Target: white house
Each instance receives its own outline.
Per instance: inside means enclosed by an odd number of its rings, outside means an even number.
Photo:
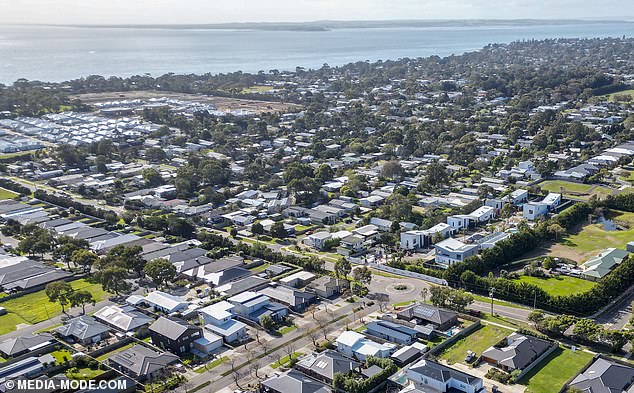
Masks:
[[[154,310],[161,311],[168,314],[186,309],[189,305],[183,298],[176,296],[157,290],[149,293],[148,295],[143,298],[139,298],[137,303],[144,303],[153,308]],[[128,299],[134,298],[133,296]]]
[[[469,215],[454,215],[447,217],[447,224],[451,226],[455,231],[458,231],[465,228],[468,228],[472,219],[473,218]]]
[[[239,341],[247,336],[246,325],[245,323],[232,319],[235,315],[233,311],[234,306],[230,303],[226,301],[222,301],[208,306],[198,311],[202,323],[205,327],[205,329],[224,338],[225,342],[234,342]]]
[[[519,205],[528,202],[528,191],[523,189],[518,189],[513,191],[510,195],[510,202],[515,205]]]
[[[397,346],[394,344],[389,343],[381,344],[368,339],[363,335],[354,331],[344,331],[336,340],[337,350],[345,355],[364,361],[369,356],[384,358],[388,358]]]
[[[435,236],[439,235],[444,238],[452,234],[456,230],[448,224],[444,223],[440,223],[426,230],[414,230],[400,233],[400,248],[406,250],[414,250],[423,248],[432,243]]]
[[[552,210],[559,206],[561,202],[561,194],[555,193],[549,193],[541,202],[547,205],[549,210]]]
[[[480,207],[468,215],[477,223],[484,223],[489,221],[495,218],[496,214],[496,209],[493,207],[484,205]]]
[[[523,217],[531,221],[538,219],[544,216],[548,213],[548,205],[544,203],[540,202],[530,202],[523,205]]]
[[[407,378],[412,383],[424,387],[418,391],[424,391],[431,390],[435,392],[445,393],[449,392],[472,393],[482,393],[486,392],[482,379],[473,376],[427,359],[422,359],[410,366],[407,372]]]
[[[454,263],[464,261],[465,259],[477,254],[479,248],[479,244],[466,244],[454,238],[448,238],[435,245],[435,260],[437,264],[448,266]]]
[[[382,219],[375,217],[374,217],[370,219],[370,224],[375,225],[378,229],[380,231],[390,231],[393,224],[393,222],[389,220]]]

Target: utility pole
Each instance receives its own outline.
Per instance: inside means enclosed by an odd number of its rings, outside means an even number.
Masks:
[[[493,317],[494,313],[494,295],[495,289],[493,286],[490,290],[489,296],[491,300],[491,314]]]

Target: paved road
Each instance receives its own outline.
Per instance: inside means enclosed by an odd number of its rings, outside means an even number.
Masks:
[[[291,342],[296,350],[308,345],[313,345],[310,336],[305,336],[308,331],[320,328],[310,315],[305,317],[311,321],[299,328],[281,337],[269,341],[268,350],[281,346],[281,348],[256,361],[261,369],[276,361],[278,357],[286,356],[285,346]],[[225,362],[214,369],[195,376],[175,391],[180,392],[185,392],[211,379],[211,384],[199,392],[217,392],[234,384],[234,378],[231,372],[231,362]],[[358,307],[360,303],[350,304],[339,307],[328,305],[329,313],[323,310],[316,313],[316,318],[326,318],[330,321],[341,316],[350,316],[349,320],[362,318],[379,309],[377,304],[359,311],[353,316],[353,308]],[[237,367],[247,361],[246,352],[243,345],[236,349],[238,359],[235,366]],[[255,342],[248,344],[248,348],[253,354],[258,355],[264,352],[261,346]],[[341,320],[329,324],[329,333],[345,326],[345,322]],[[247,374],[249,367],[245,365],[237,371],[243,375]],[[222,373],[230,373],[223,377]],[[320,330],[321,339],[323,336]]]
[[[632,314],[632,302],[634,302],[634,291],[628,296],[626,296],[595,319],[597,323],[605,325],[608,328],[612,330],[618,330],[622,329],[627,325]]]

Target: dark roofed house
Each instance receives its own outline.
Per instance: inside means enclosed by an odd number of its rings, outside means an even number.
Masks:
[[[589,367],[579,374],[570,382],[569,387],[576,389],[581,392],[586,393],[630,393],[634,391],[634,369],[631,365],[627,365],[599,356],[594,361]]]
[[[417,324],[422,322],[425,323],[431,323],[439,330],[446,330],[457,324],[458,320],[458,314],[452,311],[447,310],[424,304],[416,304],[397,312],[397,318],[409,321],[415,321]]]
[[[267,276],[271,278],[285,273],[291,270],[292,270],[292,268],[288,266],[280,264],[273,264],[275,265],[268,266],[265,270]]]
[[[0,352],[4,358],[16,357],[53,344],[55,341],[53,336],[49,333],[40,333],[35,335],[29,335],[8,339],[0,342]]]
[[[123,373],[141,381],[150,380],[165,374],[169,366],[178,362],[179,358],[175,355],[168,352],[159,353],[142,345],[138,344],[132,347],[117,353],[108,358],[108,362],[111,367]]]
[[[194,342],[202,337],[202,328],[189,324],[181,319],[170,317],[162,317],[158,319],[149,327],[150,335],[153,344],[163,349],[171,352],[180,355],[190,352],[193,348]]]
[[[344,291],[345,289],[349,287],[349,282],[346,280],[333,277],[329,276],[323,276],[314,280],[307,285],[307,289],[313,292],[317,295],[323,298],[329,298],[333,296],[338,295]]]
[[[77,342],[83,345],[87,345],[98,342],[108,337],[110,329],[109,327],[99,322],[92,317],[83,315],[69,320],[62,326],[57,328],[55,331],[62,337],[69,341]]]
[[[63,280],[73,275],[72,273],[50,267],[38,261],[27,260],[18,263],[8,264],[0,268],[0,287],[6,291],[15,292],[42,287],[51,282],[56,281]]]
[[[296,364],[296,368],[308,376],[325,383],[332,384],[335,374],[339,373],[344,374],[357,371],[362,364],[345,356],[335,351],[328,350],[324,352],[313,354],[301,360]]]
[[[316,296],[315,294],[302,291],[282,285],[275,286],[268,286],[258,292],[266,295],[282,304],[287,306],[292,310],[296,312],[303,312],[308,306],[316,301]]]
[[[269,393],[333,393],[333,389],[323,384],[308,377],[299,371],[292,369],[285,374],[277,375],[262,382],[264,392]]]
[[[530,335],[525,335],[514,332],[502,341],[501,346],[493,346],[483,352],[481,356],[482,360],[509,372],[516,370],[523,370],[545,353],[554,345],[550,342]]]
[[[105,306],[93,314],[93,317],[105,324],[125,332],[134,331],[152,322],[154,319],[140,312],[135,308],[131,306],[113,306]]]

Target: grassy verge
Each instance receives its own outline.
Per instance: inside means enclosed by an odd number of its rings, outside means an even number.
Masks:
[[[286,364],[290,363],[291,359],[295,360],[299,358],[299,357],[303,355],[301,352],[295,352],[291,354],[291,356],[287,355],[283,357],[277,362],[275,362],[269,365],[273,368],[276,369]]]
[[[194,372],[201,374],[218,366],[229,360],[228,357],[220,357],[202,366],[195,369],[194,368]]]

